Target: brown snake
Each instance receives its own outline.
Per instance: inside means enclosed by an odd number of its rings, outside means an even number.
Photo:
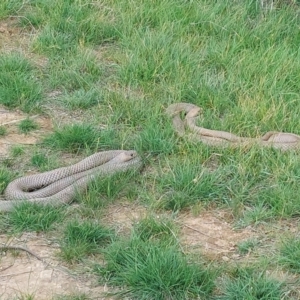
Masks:
[[[169,106],[166,111],[169,116],[173,118],[173,126],[178,135],[182,137],[186,136],[186,129],[188,129],[192,132],[191,138],[196,141],[200,141],[208,145],[214,146],[237,147],[253,145],[257,145],[265,147],[272,147],[283,151],[300,149],[300,136],[292,133],[288,133],[271,131],[261,137],[255,138],[250,138],[240,137],[229,132],[216,130],[212,130],[197,126],[196,124],[201,112],[201,108],[195,105],[187,103],[174,103]],[[185,113],[184,119],[181,118],[181,112]]]
[[[136,151],[113,150],[96,153],[73,165],[56,169],[44,173],[31,175],[19,178],[9,183],[4,193],[5,200],[0,200],[0,211],[10,211],[22,201],[26,201],[34,203],[58,205],[70,202],[78,192],[84,191],[91,180],[97,176],[105,176],[124,171],[141,167],[141,160]]]

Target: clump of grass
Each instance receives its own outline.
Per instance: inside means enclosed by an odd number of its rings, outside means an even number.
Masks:
[[[260,202],[262,203],[258,203],[253,207],[249,208],[243,212],[243,216],[237,223],[238,226],[243,227],[249,226],[251,224],[257,225],[263,222],[265,222],[271,218],[272,218],[272,213],[264,202]]]
[[[238,251],[243,255],[248,253],[252,251],[259,243],[256,239],[249,239],[244,241],[243,241],[237,244]]]
[[[38,108],[39,104],[42,99],[42,92],[41,85],[34,79],[35,77],[33,68],[30,64],[25,58],[18,54],[7,54],[0,56],[0,67],[1,71],[0,76],[0,103],[10,108],[18,107],[25,112],[29,112],[37,108]]]
[[[8,221],[12,228],[16,231],[47,231],[52,228],[54,223],[62,221],[64,216],[64,207],[54,207],[51,205],[41,205],[34,203],[30,203],[25,201],[16,206],[14,210],[8,215]]]
[[[94,149],[100,146],[103,148],[114,146],[114,143],[116,143],[115,132],[111,130],[100,130],[96,129],[92,126],[87,124],[76,124],[74,125],[67,125],[60,129],[56,129],[53,134],[44,139],[44,143],[49,146],[56,149],[65,150],[72,152],[77,152],[87,148]]]
[[[12,156],[13,157],[17,157],[22,155],[22,153],[23,155],[25,151],[24,147],[25,146],[17,145],[10,148],[10,153]]]
[[[123,240],[113,243],[104,250],[105,266],[96,266],[95,271],[107,280],[109,284],[119,286],[122,290],[117,294],[121,297],[125,295],[137,299],[184,299],[200,297],[206,298],[212,291],[214,287],[214,281],[215,275],[209,267],[200,264],[189,262],[187,258],[174,246],[165,247],[163,244],[151,241],[144,241],[137,237],[133,237],[128,241]]]
[[[138,221],[134,226],[134,232],[140,239],[144,241],[155,240],[167,242],[168,241],[172,242],[175,241],[176,243],[176,237],[175,235],[176,229],[171,219],[164,217],[147,216],[147,217]]]
[[[216,171],[214,172],[209,172],[201,167],[201,164],[195,161],[183,161],[179,158],[177,161],[169,165],[169,171],[163,170],[157,179],[158,188],[162,190],[163,196],[157,205],[166,209],[170,209],[175,211],[195,204],[199,201],[204,202],[208,200],[219,200],[222,193],[226,193],[226,186],[221,184],[224,173]]]
[[[72,222],[68,223],[64,232],[64,235],[61,247],[61,255],[63,259],[69,262],[78,261],[87,255],[99,253],[102,247],[105,246],[114,239],[115,235],[114,231],[97,223],[93,222],[87,221],[80,223],[77,220]]]
[[[91,300],[91,298],[85,294],[80,293],[80,294],[65,295],[61,296],[55,296],[55,297],[51,299],[54,300]]]
[[[45,153],[37,151],[31,157],[30,161],[32,165],[36,167],[42,172],[55,169],[56,168],[60,167],[57,160],[57,153],[53,154],[55,155],[50,155],[47,153]]]
[[[14,176],[12,172],[7,168],[1,166],[0,169],[0,194],[2,194],[10,181],[12,180]]]
[[[36,300],[36,298],[35,293],[24,293],[22,292],[18,297],[17,299],[20,300]]]
[[[135,187],[133,183],[132,184],[133,180],[136,175],[136,171],[125,171],[127,172],[117,173],[103,177],[101,176],[95,179],[88,184],[87,193],[81,193],[76,196],[76,200],[83,203],[89,207],[95,209],[104,207],[113,201],[117,198],[122,197],[133,198],[132,194],[136,195],[135,194]]]
[[[101,93],[96,89],[91,89],[87,91],[83,89],[80,89],[75,91],[71,94],[67,94],[62,97],[62,101],[68,108],[73,109],[87,109],[92,107],[98,104],[101,100]]]
[[[143,128],[135,142],[135,148],[141,151],[149,152],[155,154],[170,154],[175,152],[177,148],[176,142],[173,136],[173,130],[171,127],[163,125],[160,121],[158,121],[151,119],[150,121],[143,123]]]
[[[300,175],[291,175],[291,179],[289,181],[281,180],[277,180],[277,185],[272,189],[270,185],[260,192],[254,197],[254,201],[258,204],[263,201],[265,205],[269,210],[273,216],[280,216],[284,217],[297,215],[300,210],[300,204],[297,198],[300,192],[300,188],[295,179]]]
[[[280,253],[280,257],[279,262],[285,266],[289,268],[289,270],[294,271],[292,272],[300,273],[300,238],[294,237],[296,238],[291,238],[285,241],[284,242],[281,248]]]
[[[7,135],[7,130],[4,126],[0,126],[0,137],[3,136]]]
[[[0,4],[0,19],[10,15],[11,14],[15,13],[22,5],[22,3],[18,0],[2,0]]]
[[[47,165],[48,163],[48,159],[45,154],[41,153],[36,153],[32,155],[31,159],[31,163],[32,165],[40,168],[41,167],[43,167]]]
[[[31,131],[35,130],[39,128],[38,124],[33,120],[29,118],[23,120],[18,124],[18,128],[21,133],[25,133],[26,134],[30,132]]]
[[[249,269],[238,269],[235,273],[233,278],[227,280],[224,285],[224,291],[221,296],[217,297],[217,299],[222,300],[236,300],[241,299],[264,300],[279,300],[283,299],[284,292],[283,288],[284,284],[273,279],[266,277],[265,273],[261,272],[255,272]]]

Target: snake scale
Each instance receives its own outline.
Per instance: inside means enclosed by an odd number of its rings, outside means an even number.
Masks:
[[[51,171],[27,176],[16,179],[8,185],[4,193],[5,200],[0,200],[0,211],[10,211],[21,202],[25,200],[29,202],[34,203],[58,205],[68,203],[73,199],[77,192],[81,192],[85,190],[90,181],[97,176],[105,176],[132,169],[137,169],[141,167],[141,160],[136,151],[113,150],[96,153],[71,166],[59,168]]]
[[[300,136],[292,133],[288,133],[272,131],[268,132],[261,137],[255,138],[240,137],[229,132],[216,130],[207,129],[196,125],[201,113],[201,108],[193,104],[187,103],[174,103],[169,106],[166,111],[171,118],[172,116],[173,126],[178,135],[182,137],[187,136],[186,129],[191,132],[190,138],[195,141],[199,141],[211,146],[236,147],[256,145],[266,147],[272,147],[283,151],[292,150],[300,150]],[[184,117],[180,117],[183,112]]]

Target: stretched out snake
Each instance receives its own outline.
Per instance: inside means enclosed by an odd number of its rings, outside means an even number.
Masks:
[[[178,135],[183,137],[186,136],[186,129],[188,129],[192,132],[191,138],[196,141],[200,141],[208,145],[214,146],[237,147],[253,145],[257,145],[265,147],[272,147],[283,151],[300,149],[300,136],[292,133],[288,133],[271,131],[261,137],[255,138],[240,137],[229,132],[216,130],[212,130],[197,126],[196,124],[201,112],[201,108],[195,105],[187,103],[174,103],[169,106],[166,111],[169,116],[173,118],[173,126]],[[180,118],[183,111],[185,115],[184,118]]]
[[[29,202],[34,203],[58,205],[68,203],[73,199],[77,192],[81,192],[85,190],[90,181],[97,176],[105,176],[119,172],[125,171],[131,169],[138,169],[141,165],[141,160],[135,151],[113,150],[96,153],[75,164],[68,167],[64,167],[43,173],[31,175],[19,178],[9,183],[4,193],[5,200],[0,200],[0,211],[10,211],[21,202],[25,200]]]

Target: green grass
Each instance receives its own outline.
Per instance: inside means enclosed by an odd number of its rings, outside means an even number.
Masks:
[[[170,241],[170,243],[177,242],[175,233],[178,231],[176,227],[170,218],[164,216],[164,217],[149,215],[145,218],[140,220],[135,224],[134,229],[135,233],[141,240],[146,242],[151,240],[158,241],[163,241],[165,242]]]
[[[73,221],[68,223],[64,231],[64,235],[61,244],[61,257],[68,262],[78,261],[85,256],[92,254],[99,253],[102,247],[106,245],[114,239],[115,234],[113,230],[94,222],[87,221],[81,222]]]
[[[284,284],[271,278],[269,278],[262,272],[254,272],[253,270],[245,269],[238,269],[235,273],[233,278],[228,279],[224,285],[224,291],[223,295],[217,298],[221,300],[236,300],[240,299],[259,300],[279,300],[284,299]]]
[[[300,259],[299,261],[300,255],[300,239],[296,237],[295,238],[291,238],[284,241],[282,246],[280,250],[280,263],[287,267],[288,269],[294,271],[292,272],[300,273]]]
[[[87,109],[97,105],[98,104],[100,104],[102,99],[101,92],[95,89],[87,90],[81,88],[71,93],[67,93],[61,97],[61,101],[65,104],[65,106],[71,109],[71,110],[80,109]]]
[[[11,54],[2,54],[0,57],[0,67],[1,71],[0,78],[0,103],[10,108],[21,107],[19,108],[26,112],[29,112],[38,108],[39,104],[42,99],[42,89],[40,83],[36,79],[36,72],[33,67],[31,63],[24,57],[21,54],[13,53]]]
[[[6,17],[12,14],[16,13],[17,10],[20,9],[22,5],[21,1],[17,0],[2,0],[0,4],[0,18]]]
[[[47,165],[48,163],[48,159],[45,154],[41,153],[35,153],[31,158],[31,164],[34,166],[39,167],[43,167]]]
[[[10,152],[11,156],[15,158],[18,157],[22,156],[25,152],[25,149],[23,145],[15,145],[10,148]]]
[[[36,293],[20,293],[22,294],[18,296],[19,297],[15,299],[19,300],[34,300],[36,299],[35,294]]]
[[[64,212],[63,207],[55,208],[51,205],[40,205],[33,203],[24,202],[17,206],[7,217],[8,222],[13,229],[13,230],[18,232],[23,231],[37,231],[35,232],[43,231],[47,231],[53,228],[55,223],[63,221],[64,216]]]
[[[105,148],[112,147],[116,143],[115,132],[112,130],[100,130],[95,128],[91,125],[85,124],[75,124],[73,125],[67,125],[60,129],[55,129],[54,133],[44,139],[44,144],[56,149],[69,151],[72,152],[76,152],[84,150],[87,148],[90,149],[96,149],[99,147]]]
[[[132,184],[136,177],[136,171],[128,171],[126,172],[118,173],[95,179],[88,184],[87,192],[79,194],[76,197],[77,202],[82,203],[87,207],[93,209],[99,209],[101,210],[109,205],[119,198],[125,198],[130,200],[134,200],[137,196],[138,192],[135,188],[135,184]]]
[[[255,247],[259,245],[259,241],[251,238],[251,239],[246,240],[239,243],[238,243],[237,247],[239,252],[240,253],[244,255],[250,253],[253,249],[254,251]]]
[[[89,51],[78,50],[75,54],[68,53],[62,59],[60,56],[51,58],[49,61],[47,72],[50,76],[49,77],[49,83],[50,87],[56,89],[60,88],[70,92],[75,92],[75,90],[80,90],[91,93],[90,89],[94,88],[96,89],[98,88],[93,85],[101,82],[102,76],[102,67],[99,63],[94,55]]]
[[[42,29],[34,44],[35,47],[38,51],[49,54],[54,54],[61,53],[72,50],[76,44],[87,45],[98,45],[105,42],[116,39],[118,31],[110,25],[109,16],[109,10],[105,7],[101,9],[101,4],[87,1],[70,0],[62,2],[58,0],[53,1],[47,0],[42,2],[34,1],[31,6],[31,8],[25,15],[30,24],[35,24]]]
[[[39,128],[38,124],[33,120],[28,118],[23,120],[18,124],[18,128],[21,133],[25,133],[26,134],[30,132],[31,131],[38,129]]]
[[[195,159],[193,162],[179,159],[169,165],[169,170],[167,173],[165,168],[162,169],[161,173],[157,179],[157,186],[161,188],[162,199],[158,205],[166,209],[177,210],[191,206],[196,203],[202,201],[220,200],[221,195],[226,193],[226,186],[222,185],[222,173],[217,171],[214,173],[210,173],[206,170],[202,168],[200,163],[197,163]]]
[[[96,266],[96,272],[107,280],[108,284],[119,286],[122,290],[117,294],[121,297],[128,296],[132,299],[192,299],[198,297],[206,298],[211,293],[214,286],[214,282],[215,273],[206,266],[191,262],[174,246],[166,247],[164,243],[159,243],[151,241],[145,241],[133,236],[130,240],[122,240],[111,244],[104,252],[104,257],[106,261],[106,266]]]
[[[4,191],[9,182],[13,179],[14,175],[9,168],[2,166],[0,168],[0,193],[1,195]]]
[[[7,130],[4,126],[0,126],[0,136],[4,136],[7,135]]]

